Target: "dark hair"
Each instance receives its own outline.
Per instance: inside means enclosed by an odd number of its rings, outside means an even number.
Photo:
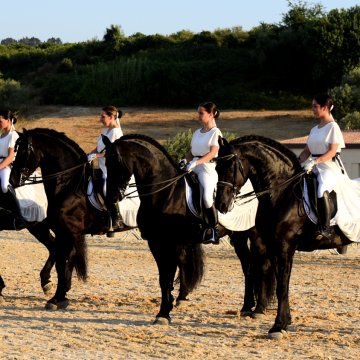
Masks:
[[[116,116],[117,117],[120,119],[122,116],[122,111],[120,110],[116,110],[118,109],[113,106],[107,106],[102,109],[108,116],[114,116],[116,120]]]
[[[14,123],[12,124],[16,124],[17,120],[13,115],[13,113],[9,110],[0,110],[0,117],[1,115],[4,119],[8,120],[9,119]]]
[[[327,106],[331,114],[334,115],[336,114],[337,110],[334,105],[333,102],[332,98],[327,94],[326,93],[322,93],[315,96],[314,99],[321,107],[323,107]],[[330,110],[332,106],[333,106],[332,110]]]
[[[201,104],[200,103],[199,107],[203,107],[209,114],[213,114],[214,116],[214,118],[218,118],[220,116],[220,112],[217,109],[216,105],[212,102],[205,102]]]

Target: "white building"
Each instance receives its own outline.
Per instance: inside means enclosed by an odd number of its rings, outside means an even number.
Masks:
[[[341,159],[345,167],[348,174],[351,179],[360,178],[360,130],[342,130],[343,135],[346,148],[341,150]],[[296,154],[299,155],[306,145],[306,141],[309,136],[298,138],[282,141],[280,142],[290,149]]]

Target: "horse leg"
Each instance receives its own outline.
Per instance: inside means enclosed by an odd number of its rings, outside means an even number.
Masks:
[[[291,318],[289,302],[289,285],[294,253],[296,247],[289,242],[282,241],[279,245],[280,249],[277,261],[278,263],[277,288],[276,292],[278,301],[278,310],[277,315],[274,326],[270,330],[268,335],[268,339],[281,340],[286,330],[287,326],[291,324]]]
[[[168,246],[163,243],[159,244],[149,241],[149,247],[154,257],[158,267],[159,273],[159,279],[162,295],[160,310],[156,317],[156,319],[153,324],[156,325],[169,325],[171,320],[170,316],[170,312],[173,308],[173,303],[174,299],[170,291],[173,289],[173,283],[177,267],[177,255],[174,246]]]
[[[265,311],[267,307],[269,301],[273,299],[276,281],[273,266],[272,268],[271,262],[267,253],[266,246],[262,240],[258,235],[251,243],[252,262],[253,262],[252,268],[254,271],[254,282],[255,284],[254,289],[257,296],[257,302],[256,307],[252,315],[252,318],[259,319],[265,317]]]
[[[73,248],[69,256],[68,260],[66,264],[65,271],[66,284],[67,292],[70,291],[72,283],[72,277],[73,271],[75,264],[76,254],[76,250],[77,249]]]
[[[49,257],[40,273],[41,285],[44,294],[48,294],[52,288],[51,275],[51,271],[55,263],[55,253],[56,255],[55,238],[51,234],[49,230],[47,218],[44,221],[28,227],[29,232],[41,243],[46,247],[49,252]]]
[[[187,286],[186,277],[186,247],[180,246],[176,246],[176,248],[178,259],[179,274],[178,278],[180,282],[180,285],[179,294],[176,300],[176,306],[187,306],[187,305],[189,301],[187,297],[190,291],[189,290]]]
[[[56,232],[56,238],[59,245],[59,238],[63,241],[58,249],[58,254],[56,258],[56,268],[58,277],[58,281],[57,288],[55,295],[48,301],[45,308],[52,310],[65,308],[68,306],[69,302],[66,296],[67,291],[66,274],[66,263],[73,248],[75,243],[74,239],[72,235],[69,231],[63,231],[59,232]]]
[[[255,305],[254,292],[253,293],[254,284],[254,280],[252,275],[251,262],[251,254],[250,250],[248,246],[248,240],[250,233],[249,231],[243,231],[239,232],[234,232],[230,237],[233,243],[235,251],[241,263],[242,269],[244,273],[245,281],[244,303],[240,312],[241,316],[252,316],[252,309]]]
[[[5,287],[5,284],[0,274],[0,303],[2,302],[4,297],[3,296],[2,291]]]

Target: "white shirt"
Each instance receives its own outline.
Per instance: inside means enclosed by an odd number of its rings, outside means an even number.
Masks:
[[[99,136],[97,140],[98,142],[97,146],[97,150],[99,153],[106,148],[102,140],[102,136],[101,135],[104,135],[108,137],[111,142],[113,142],[123,136],[123,131],[122,133],[121,127],[117,128],[113,128],[110,132],[108,128],[104,130],[100,136]],[[105,164],[105,157],[101,158],[98,158],[98,163],[100,168],[103,172],[104,176],[107,177],[107,170]]]
[[[196,130],[193,136],[191,143],[191,152],[194,157],[202,157],[211,151],[211,146],[219,146],[218,136],[222,136],[221,130],[215,127],[204,133],[200,133],[201,129]],[[217,153],[216,155],[215,157],[217,157]]]
[[[318,126],[313,127],[307,140],[307,144],[312,155],[313,154],[322,155],[329,151],[329,144],[338,144],[337,152],[341,152],[341,148],[345,148],[345,144],[340,128],[336,122],[331,122],[319,129]]]
[[[15,146],[16,141],[19,137],[18,133],[16,131],[12,131],[6,136],[2,138],[0,138],[0,158],[0,163],[7,157],[9,156],[9,148],[14,148]],[[9,165],[5,168],[9,168],[10,170],[10,165]]]

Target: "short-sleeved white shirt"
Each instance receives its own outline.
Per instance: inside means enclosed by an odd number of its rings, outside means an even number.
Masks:
[[[201,129],[196,130],[193,136],[191,143],[191,152],[194,157],[202,157],[211,151],[211,146],[219,146],[218,136],[222,136],[221,130],[215,127],[204,133],[199,132]]]
[[[7,157],[9,156],[9,148],[14,148],[15,146],[16,141],[19,137],[18,133],[15,131],[13,131],[3,138],[0,138],[0,163]],[[10,165],[8,165],[7,168],[10,168]]]
[[[97,150],[99,153],[106,148],[103,142],[102,137],[101,135],[104,135],[108,137],[111,142],[113,142],[123,136],[123,131],[122,133],[121,127],[117,128],[113,128],[113,129],[109,131],[109,128],[105,129],[98,138]],[[98,158],[98,162],[99,166],[103,172],[106,178],[107,176],[107,170],[105,164],[105,158]]]
[[[345,148],[345,144],[340,128],[336,122],[331,122],[319,129],[316,125],[311,131],[309,136],[307,140],[307,144],[311,153],[314,154],[324,154],[329,151],[329,144],[338,144],[337,152],[341,152],[341,148]]]

